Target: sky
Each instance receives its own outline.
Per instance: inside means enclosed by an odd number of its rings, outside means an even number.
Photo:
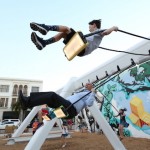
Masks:
[[[0,2],[0,17],[1,21],[0,30],[1,35],[0,62],[0,77],[42,80],[43,82],[43,91],[57,90],[67,83],[72,77],[79,77],[89,72],[118,55],[120,53],[111,52],[100,49],[95,50],[92,54],[81,58],[76,56],[72,61],[68,61],[63,52],[64,45],[62,41],[46,46],[42,51],[37,50],[35,46],[31,41],[31,35],[32,31],[30,27],[30,22],[44,23],[48,25],[64,25],[72,28],[78,31],[82,31],[84,35],[89,33],[88,23],[94,19],[102,19],[102,29],[106,29],[116,25],[121,30],[122,30],[146,37],[150,37],[150,21],[149,17],[150,13],[150,0],[106,0],[74,0],[76,1],[68,0],[45,0],[41,1],[37,0],[27,0],[23,1],[13,0],[4,0]],[[104,37],[100,46],[113,49],[126,50],[143,40],[139,38],[119,32],[113,32],[112,34]],[[47,39],[56,34],[56,32],[50,32],[45,36],[44,36],[37,32],[38,35],[44,39]]]

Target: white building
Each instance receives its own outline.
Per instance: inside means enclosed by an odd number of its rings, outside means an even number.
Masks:
[[[43,85],[43,81],[39,80],[22,79],[8,78],[0,78],[0,120],[7,118],[10,118],[11,114],[12,116],[13,114],[11,107],[13,103],[14,104],[17,100],[18,96],[18,91],[21,90],[22,90],[24,95],[27,96],[29,96],[30,92],[37,92],[42,91]]]

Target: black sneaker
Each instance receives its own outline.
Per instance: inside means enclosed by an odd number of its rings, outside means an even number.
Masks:
[[[49,31],[47,26],[44,24],[40,24],[34,22],[30,23],[30,25],[31,29],[35,31],[39,31],[41,34],[46,35],[48,31]]]
[[[18,100],[19,100],[23,110],[27,110],[28,106],[28,97],[24,97],[21,90],[20,90],[18,94]]]
[[[38,35],[34,32],[32,32],[31,37],[32,42],[36,45],[37,49],[42,50],[46,45],[45,41],[41,38],[37,36]]]

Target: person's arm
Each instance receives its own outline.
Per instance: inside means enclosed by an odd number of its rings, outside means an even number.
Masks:
[[[119,114],[114,116],[115,117],[117,117],[121,114],[117,113]]]
[[[86,87],[87,90],[91,91],[90,95],[89,93],[89,96],[85,102],[88,107],[92,106],[94,101],[95,101],[95,94],[96,92],[92,84],[93,83],[86,83],[85,87]]]
[[[114,26],[110,28],[105,30],[105,31],[100,34],[103,36],[108,35],[113,31],[118,31],[118,27],[116,26]]]
[[[95,100],[96,100],[95,97],[95,93],[93,91],[89,96],[88,98],[85,102],[88,107],[92,106]]]

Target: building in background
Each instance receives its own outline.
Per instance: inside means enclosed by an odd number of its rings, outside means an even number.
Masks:
[[[22,79],[8,78],[0,78],[0,120],[11,118],[12,119],[18,119],[16,118],[15,117],[15,112],[12,112],[12,108],[11,110],[12,104],[16,103],[18,96],[18,91],[21,90],[22,90],[24,95],[27,96],[29,96],[30,92],[38,92],[42,91],[43,85],[43,81],[39,80]]]

